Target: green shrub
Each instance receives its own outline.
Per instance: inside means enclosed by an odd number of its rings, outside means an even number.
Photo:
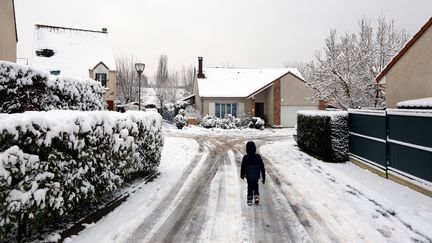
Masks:
[[[20,113],[26,111],[46,111],[56,109],[79,110],[83,111],[100,110],[105,110],[105,102],[103,98],[104,93],[104,89],[99,82],[89,79],[80,79],[69,77],[51,75],[45,72],[39,71],[33,68],[19,65],[10,62],[0,61],[0,113]]]
[[[319,156],[326,160],[337,162],[346,161],[348,158],[349,142],[348,113],[344,111],[299,111],[297,115],[297,142],[299,147],[304,150],[310,152]]]
[[[0,114],[0,206],[0,238],[6,239],[16,233],[19,224],[23,219],[27,220],[30,229],[41,228],[42,223],[66,214],[73,214],[80,210],[87,208],[89,204],[106,195],[134,177],[143,176],[155,170],[160,162],[163,140],[160,114],[153,112],[131,112],[121,113],[105,111],[84,112],[76,111],[51,111],[47,112],[30,112],[14,114]]]

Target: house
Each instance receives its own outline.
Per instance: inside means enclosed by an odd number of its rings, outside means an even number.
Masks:
[[[250,117],[257,116],[263,118],[267,125],[274,126],[294,127],[296,124],[298,110],[318,110],[318,102],[307,99],[313,96],[313,91],[305,85],[305,80],[297,69],[293,68],[212,68],[203,68],[203,58],[199,57],[199,64],[196,82],[194,84],[194,97],[190,99],[195,101],[196,109],[204,115],[207,114],[222,118],[227,114],[231,114],[236,117],[245,115]]]
[[[385,92],[387,108],[396,108],[398,102],[409,100],[432,97],[432,17],[427,22],[399,52],[387,65],[376,78],[376,80],[380,85],[385,86]]]
[[[0,60],[3,60],[11,62],[16,62],[16,55],[18,38],[17,33],[15,12],[14,1],[12,0],[0,0]]]
[[[91,78],[101,82],[102,85],[107,88],[107,93],[106,98],[109,110],[114,110],[114,102],[117,90],[116,67],[108,35],[107,29],[103,28],[101,31],[87,30],[53,26],[43,25],[35,25],[34,44],[34,50],[32,60],[32,66],[41,70],[47,71],[54,75],[64,75],[85,78]]]

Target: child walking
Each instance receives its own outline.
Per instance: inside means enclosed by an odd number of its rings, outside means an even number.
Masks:
[[[241,171],[240,176],[242,180],[246,177],[248,185],[247,196],[247,204],[252,206],[252,202],[254,198],[255,204],[259,204],[259,188],[258,181],[260,178],[260,174],[262,174],[262,183],[265,184],[265,168],[261,156],[258,154],[256,154],[256,146],[254,142],[250,141],[246,145],[246,150],[247,154],[243,156],[241,167]]]

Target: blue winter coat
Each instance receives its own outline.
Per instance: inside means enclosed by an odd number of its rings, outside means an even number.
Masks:
[[[248,181],[258,181],[260,178],[260,174],[262,174],[263,181],[265,181],[265,169],[261,156],[258,154],[256,154],[256,147],[254,142],[248,142],[246,146],[246,148],[247,154],[243,157],[241,167],[241,171],[240,175],[243,180],[245,176]]]

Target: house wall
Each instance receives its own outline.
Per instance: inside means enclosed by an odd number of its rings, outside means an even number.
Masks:
[[[16,45],[17,41],[16,36],[16,31],[14,11],[13,0],[0,0],[0,31],[1,29],[0,38],[0,60],[5,60],[11,62],[16,62],[16,49],[17,49]]]
[[[114,71],[110,70],[109,72],[107,85],[109,89],[108,94],[108,100],[115,100],[117,92],[117,86],[116,71]]]
[[[281,104],[280,117],[281,125],[285,127],[294,127],[297,122],[297,111],[302,110],[318,110],[319,106],[319,102],[308,99],[313,96],[313,90],[307,87],[304,81],[291,74],[288,74],[281,78],[281,83],[280,87],[281,91]]]
[[[204,98],[206,97],[202,98],[201,102],[203,109],[202,115],[206,115],[208,114],[213,115],[215,114],[211,114],[215,111],[210,112],[210,111],[209,107],[211,103],[242,103],[243,105],[243,109],[246,114],[250,113],[250,109],[246,108],[248,107],[248,102],[246,99],[242,98]],[[239,110],[242,108],[239,108],[238,112],[242,112]]]
[[[383,78],[386,83],[386,104],[388,108],[396,108],[396,104],[401,101],[421,98],[432,97],[432,27],[429,27],[426,31],[415,43],[394,65]]]
[[[117,91],[117,86],[116,71],[110,70],[108,70],[105,66],[100,64],[94,69],[89,69],[89,77],[93,79],[97,78],[96,77],[96,73],[103,73],[107,74],[107,88],[109,89],[105,99],[109,104],[111,109],[115,109],[114,105],[114,101],[116,97]]]
[[[305,82],[301,80],[290,73],[281,78],[281,105],[284,106],[288,105],[303,106],[309,106],[314,105],[318,106],[318,101],[312,101],[308,99],[314,95],[313,90],[306,86]]]
[[[274,87],[272,86],[267,89],[268,91],[265,103],[268,112],[267,117],[267,124],[269,125],[273,125],[274,123],[273,119],[274,107],[273,101],[274,95],[273,97],[274,91]]]
[[[270,97],[272,97],[273,86],[271,86],[259,93],[254,96],[255,98],[255,103],[264,103],[264,119],[267,125],[268,124],[272,124],[273,112],[273,104],[272,100],[269,100]],[[254,108],[255,104],[253,107]]]
[[[197,78],[195,76],[193,87],[193,94],[195,94],[195,107],[197,111],[198,111],[204,115],[205,115],[202,110],[202,103],[198,88],[197,82]]]

